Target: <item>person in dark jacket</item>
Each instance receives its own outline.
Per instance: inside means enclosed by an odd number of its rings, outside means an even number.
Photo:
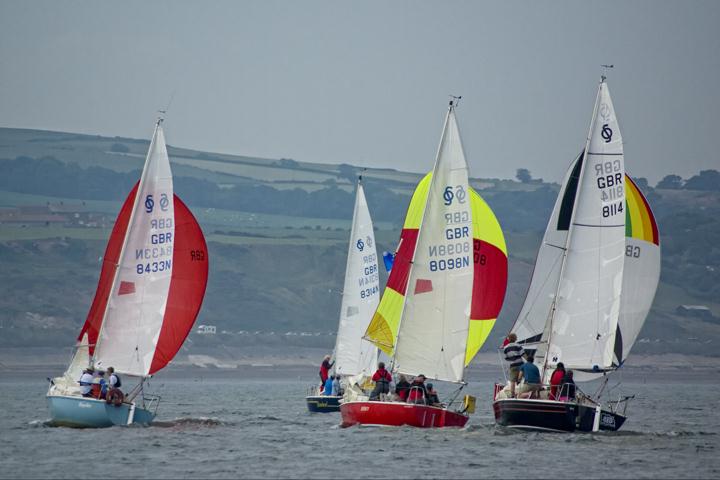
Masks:
[[[576,393],[576,387],[575,383],[573,379],[573,370],[567,370],[565,375],[562,380],[562,383],[560,391],[560,401],[566,401],[575,399]]]
[[[404,375],[400,375],[399,380],[396,384],[395,392],[398,396],[400,401],[405,402],[407,399],[410,387],[410,384],[407,379]]]
[[[411,384],[407,402],[409,403],[422,404],[427,403],[428,393],[425,383],[426,378],[422,373],[415,378]]]
[[[440,403],[439,397],[437,392],[434,388],[432,383],[428,383],[427,386],[427,402],[429,405],[433,405],[437,406],[441,404]]]
[[[378,362],[378,368],[372,377],[372,379],[375,383],[375,386],[370,396],[370,400],[377,400],[380,398],[380,394],[385,394],[389,393],[389,387],[392,380],[392,376],[389,371],[386,370],[384,362]]]

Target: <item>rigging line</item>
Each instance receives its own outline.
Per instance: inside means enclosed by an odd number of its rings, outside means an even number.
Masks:
[[[532,308],[536,303],[539,298],[541,293],[544,289],[545,286],[550,279],[551,274],[558,262],[563,256],[559,256],[553,263],[553,267],[543,282],[535,297],[530,304]],[[530,314],[529,310],[524,317],[523,322],[528,319]],[[561,249],[564,250],[566,249]],[[531,281],[532,283],[532,278]]]

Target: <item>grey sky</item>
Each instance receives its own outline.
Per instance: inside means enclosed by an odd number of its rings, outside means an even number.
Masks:
[[[566,166],[583,147],[602,63],[614,63],[608,82],[623,133],[628,173],[655,181],[669,172],[687,176],[705,168],[720,168],[716,145],[720,112],[720,2],[621,1],[520,2],[384,1],[128,2],[2,1],[0,5],[0,126],[33,128],[149,138],[156,113],[175,94],[166,125],[167,140],[173,145],[218,152],[427,171],[432,165],[449,93],[463,95],[458,117],[472,176],[512,178],[520,166],[547,180],[559,181]]]

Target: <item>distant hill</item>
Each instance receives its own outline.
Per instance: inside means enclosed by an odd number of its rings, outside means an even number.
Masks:
[[[409,197],[421,174],[387,169],[366,169],[344,164],[332,165],[201,152],[170,146],[169,151],[175,177],[176,192],[193,208],[208,238],[211,262],[210,283],[198,324],[217,325],[218,335],[195,340],[223,345],[265,344],[331,347],[336,329],[355,179],[362,170],[380,250],[394,250]],[[120,205],[139,175],[148,141],[18,129],[0,128],[0,262],[3,272],[0,282],[0,346],[70,346],[84,318],[93,296],[105,243]],[[656,215],[660,229],[663,263],[661,283],[655,303],[635,351],[719,354],[710,346],[720,344],[720,191],[712,189],[712,174],[705,174],[692,181],[664,180],[663,188],[652,188],[638,179]],[[507,300],[487,348],[492,348],[507,331],[523,301],[539,243],[559,186],[532,179],[526,170],[520,181],[476,178],[471,182],[493,209],[505,231],[511,257]],[[708,307],[698,309],[678,308],[682,305]]]

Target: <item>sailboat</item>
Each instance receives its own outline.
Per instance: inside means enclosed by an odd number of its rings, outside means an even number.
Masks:
[[[456,401],[465,385],[465,370],[490,333],[503,302],[507,283],[507,251],[502,231],[493,212],[468,183],[468,171],[455,113],[456,98],[449,105],[433,170],[421,180],[412,196],[385,291],[364,336],[391,358],[391,370],[396,375],[420,376],[454,385],[454,390],[438,404],[410,403],[401,401],[393,395],[381,395],[379,399],[359,398],[341,403],[342,426],[375,425],[429,427],[463,427],[474,409],[474,398],[467,394],[462,401]]]
[[[356,197],[348,250],[339,323],[334,351],[334,374],[341,375],[343,384],[349,386],[372,374],[378,358],[378,350],[376,346],[362,338],[378,304],[380,291],[379,284],[378,259],[372,222],[362,184],[362,176],[357,181]],[[317,387],[313,387],[306,398],[309,411],[323,413],[339,411],[342,395],[323,395]]]
[[[160,397],[143,392],[145,380],[164,368],[176,355],[190,331],[202,304],[208,278],[208,255],[204,236],[196,220],[188,208],[173,192],[173,180],[160,118],[156,124],[141,177],[129,194],[120,210],[106,248],[96,294],[78,338],[77,349],[64,375],[53,379],[46,396],[53,424],[77,427],[105,427],[137,423],[148,424],[155,417]],[[131,384],[130,378],[137,379],[137,383],[127,394],[116,396],[113,403],[100,399],[82,396],[78,381],[83,370],[89,366],[104,370],[111,366],[123,379],[123,386]]]
[[[549,398],[546,390],[534,399],[507,398],[502,385],[496,385],[493,407],[497,424],[510,427],[564,431],[618,430],[625,421],[628,397],[601,404],[600,397],[608,379],[607,374],[621,367],[634,343],[652,305],[660,274],[660,252],[658,228],[648,202],[636,184],[625,172],[623,143],[605,76],[601,76],[585,148],[568,168],[546,230],[537,258],[530,286],[522,309],[512,328],[526,351],[535,352],[535,362],[541,369],[543,383],[547,384],[558,363],[574,371],[576,382],[605,377],[598,390],[594,395],[579,394],[575,400],[561,401]]]

